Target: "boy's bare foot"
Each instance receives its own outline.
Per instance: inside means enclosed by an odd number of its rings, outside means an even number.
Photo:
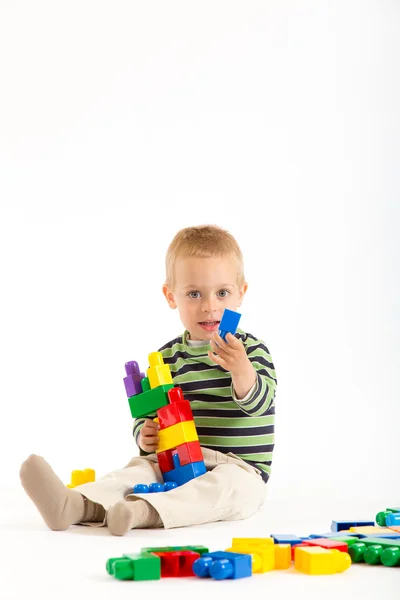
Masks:
[[[28,495],[35,504],[48,527],[53,530],[65,530],[71,525],[78,522],[94,520],[94,514],[97,507],[101,508],[103,513],[98,520],[102,520],[104,515],[104,509],[98,505],[84,498],[78,491],[67,488],[54,472],[42,456],[32,455],[20,467],[20,477],[22,485]]]
[[[107,524],[110,531],[113,535],[122,536],[130,530],[134,528],[148,528],[158,526],[162,524],[162,522],[157,511],[145,500],[140,499],[133,501],[122,501],[118,502],[107,511]]]

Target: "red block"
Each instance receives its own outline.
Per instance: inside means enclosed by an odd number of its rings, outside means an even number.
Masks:
[[[199,441],[193,441],[191,442],[184,443],[172,450],[172,454],[178,454],[181,466],[184,466],[191,463],[205,460],[204,459]]]
[[[158,462],[160,469],[162,473],[165,473],[174,469],[174,466],[172,456],[172,450],[170,449],[163,452],[161,452],[157,454]]]
[[[317,538],[305,541],[305,544],[309,546],[318,546],[327,549],[336,549],[342,552],[348,552],[348,545],[347,543],[326,538]]]
[[[157,410],[157,414],[161,430],[181,422],[193,420],[193,415],[189,401],[183,399],[178,401],[174,400],[172,403]],[[171,392],[178,390],[181,392],[180,388],[171,388],[168,393],[169,397]]]
[[[153,552],[151,553],[161,558],[161,577],[181,577],[194,576],[192,566],[195,560],[199,559],[201,554],[191,551],[178,551],[174,552]]]
[[[295,549],[299,547],[309,546],[308,545],[308,544],[304,542],[301,542],[303,543],[293,545],[291,548],[291,560],[294,561],[295,559]]]

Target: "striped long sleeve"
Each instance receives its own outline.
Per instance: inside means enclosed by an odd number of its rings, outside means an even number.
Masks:
[[[254,390],[242,400],[237,400],[233,388],[231,374],[208,358],[209,345],[192,346],[187,343],[188,331],[160,348],[165,363],[169,365],[175,385],[181,387],[185,398],[190,401],[196,427],[201,445],[225,453],[233,453],[261,471],[264,481],[268,480],[271,468],[274,440],[275,395],[277,384],[275,370],[270,353],[264,342],[238,328],[236,335],[244,344],[248,357],[253,364],[257,375]],[[133,434],[136,442],[141,429],[146,418],[154,418],[156,414],[134,420]],[[145,454],[141,449],[140,454]]]

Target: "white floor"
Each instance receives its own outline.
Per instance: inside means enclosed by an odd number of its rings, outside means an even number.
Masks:
[[[243,580],[219,582],[195,578],[165,579],[155,582],[120,582],[109,576],[104,568],[107,558],[137,551],[143,546],[158,545],[203,544],[214,550],[226,549],[234,536],[265,536],[271,533],[292,533],[301,535],[328,532],[332,519],[355,517],[364,518],[372,514],[355,515],[353,507],[349,506],[347,515],[332,514],[332,508],[317,503],[308,510],[295,511],[293,498],[287,496],[283,499],[271,494],[263,511],[247,521],[214,524],[173,530],[136,530],[121,538],[110,536],[106,527],[96,530],[76,526],[65,532],[52,532],[47,529],[36,510],[21,488],[0,488],[0,598],[9,600],[24,598],[58,599],[92,597],[102,599],[135,598],[139,586],[141,594],[161,594],[169,598],[183,592],[197,598],[208,594],[212,597],[225,593],[234,598],[252,594],[253,599],[266,593],[284,598],[294,595],[298,598],[363,598],[363,600],[375,598],[396,599],[400,598],[400,568],[387,568],[382,566],[354,565],[345,573],[331,576],[306,576],[292,569],[285,571],[275,571]]]

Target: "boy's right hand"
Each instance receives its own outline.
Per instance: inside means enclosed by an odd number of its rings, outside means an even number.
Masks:
[[[140,448],[146,452],[151,453],[156,451],[158,447],[159,443],[159,439],[158,432],[160,427],[158,423],[150,419],[146,419],[138,437],[138,444]]]

